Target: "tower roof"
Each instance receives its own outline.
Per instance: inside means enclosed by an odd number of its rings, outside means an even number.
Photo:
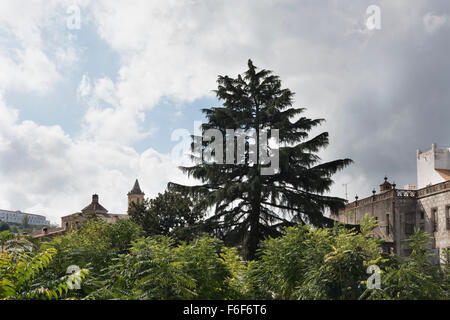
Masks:
[[[142,192],[139,184],[138,179],[136,179],[133,189],[131,190],[129,194],[143,194],[143,192]]]
[[[104,214],[108,213],[108,210],[103,207],[99,202],[98,199],[99,199],[98,195],[94,194],[92,197],[92,201],[91,204],[90,204],[83,209],[82,208],[82,213],[87,213],[96,214],[101,213],[99,214]]]

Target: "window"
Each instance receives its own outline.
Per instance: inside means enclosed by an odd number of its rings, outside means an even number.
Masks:
[[[422,210],[420,213],[420,219],[423,220],[425,219],[425,212]]]
[[[438,225],[437,212],[437,208],[432,208],[431,211],[431,216],[432,230],[433,232],[437,232],[438,230]]]
[[[389,226],[390,222],[389,218],[389,214],[386,214],[386,235],[388,235],[389,237],[390,231]]]
[[[415,212],[410,212],[405,214],[405,225],[404,223],[405,229],[405,235],[410,235],[414,233],[415,221]]]
[[[445,215],[446,219],[446,229],[449,230],[450,230],[450,205],[449,205],[447,206],[446,207],[446,211]]]

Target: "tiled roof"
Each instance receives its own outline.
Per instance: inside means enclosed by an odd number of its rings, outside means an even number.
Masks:
[[[83,213],[93,213],[98,214],[96,213],[107,214],[108,212],[108,210],[103,207],[98,201],[98,195],[94,194],[92,197],[92,202],[81,211]]]
[[[445,181],[449,181],[450,179],[450,170],[444,169],[436,169],[436,170],[442,177],[443,179],[444,177]]]
[[[88,212],[102,213],[106,213],[109,211],[103,207],[103,206],[98,203],[91,203],[83,209],[82,210],[83,213]]]

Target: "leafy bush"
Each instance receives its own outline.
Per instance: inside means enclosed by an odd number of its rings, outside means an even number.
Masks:
[[[383,273],[383,284],[381,290],[369,290],[366,293],[368,299],[383,299],[387,300],[396,299],[406,300],[423,299],[449,299],[449,283],[445,281],[445,269],[441,269],[438,265],[432,263],[433,257],[431,246],[432,239],[429,234],[416,229],[414,233],[407,241],[412,253],[407,257],[395,257],[396,263],[390,266],[387,266]]]
[[[249,277],[248,282],[252,296],[256,298],[295,299],[449,299],[449,268],[445,263],[440,266],[432,263],[431,237],[418,229],[407,241],[412,252],[409,257],[398,257],[392,254],[388,255],[383,252],[381,247],[382,241],[371,236],[370,231],[377,225],[367,217],[362,221],[361,232],[344,228],[341,224],[329,229],[316,229],[309,226],[300,225],[286,229],[286,235],[279,238],[265,240],[259,253],[260,259],[251,264],[247,271]],[[367,267],[375,264],[380,270],[381,288],[367,289],[367,281],[370,275],[366,273]]]
[[[222,241],[205,237],[197,239],[190,244],[186,243],[176,246],[176,241],[169,237],[159,236],[141,239],[133,243],[129,253],[120,255],[108,269],[109,280],[105,282],[103,288],[93,293],[90,297],[106,299],[116,298],[125,299],[223,299],[240,297],[240,279],[237,278],[245,267],[240,261],[235,249],[229,249],[225,247]]]
[[[366,217],[362,222],[360,230],[350,229],[338,224],[332,228],[322,229],[300,224],[286,229],[282,237],[265,239],[258,253],[258,259],[248,262],[239,257],[237,248],[227,248],[223,241],[204,235],[189,242],[180,242],[172,237],[162,236],[141,237],[143,230],[133,222],[126,219],[111,225],[100,220],[89,220],[79,229],[45,243],[34,245],[27,241],[19,241],[7,231],[1,233],[2,254],[0,260],[0,299],[47,299],[70,298],[109,299],[449,299],[450,277],[450,252],[444,250],[440,267],[432,263],[430,235],[418,230],[407,240],[412,254],[408,257],[399,257],[383,253],[381,240],[373,237],[370,232],[377,224]],[[71,264],[83,268],[78,280],[84,279],[81,290],[68,290],[66,270]],[[371,264],[380,268],[381,288],[368,290],[367,283],[369,276],[366,271]]]
[[[87,269],[82,269],[77,273],[72,275],[46,281],[41,281],[39,275],[43,274],[51,263],[56,252],[55,248],[49,248],[35,252],[31,252],[23,248],[19,249],[15,249],[2,251],[0,255],[0,298],[5,299],[58,299],[68,294],[68,290],[71,289],[72,283],[80,283],[88,273]]]
[[[365,219],[361,233],[346,228],[340,225],[327,229],[315,228],[305,225],[299,225],[286,229],[286,235],[275,239],[271,238],[264,242],[260,251],[260,258],[253,267],[253,282],[259,285],[259,294],[263,298],[269,296],[278,299],[357,299],[364,291],[363,281],[368,278],[366,271],[368,265],[383,263],[381,244],[380,240],[375,239],[368,234],[375,224],[372,220]]]

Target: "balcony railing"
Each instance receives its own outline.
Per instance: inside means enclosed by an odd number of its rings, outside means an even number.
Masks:
[[[450,190],[450,181],[447,181],[419,189],[417,192],[419,198],[422,197],[432,194],[436,193]]]
[[[343,211],[345,212],[357,207],[365,206],[375,202],[388,199],[393,197],[407,199],[415,199],[430,195],[441,192],[450,191],[450,180],[445,182],[439,183],[431,186],[422,188],[417,190],[393,189],[379,194],[375,194],[366,198],[348,203]],[[447,218],[447,229],[450,230],[450,223]]]
[[[356,201],[347,204],[346,208],[349,209],[359,206],[363,206],[377,201],[383,200],[394,197],[403,198],[418,198],[422,197],[439,192],[450,191],[450,180],[445,182],[439,183],[431,186],[422,188],[417,190],[393,189],[382,193],[367,197],[363,199]]]

